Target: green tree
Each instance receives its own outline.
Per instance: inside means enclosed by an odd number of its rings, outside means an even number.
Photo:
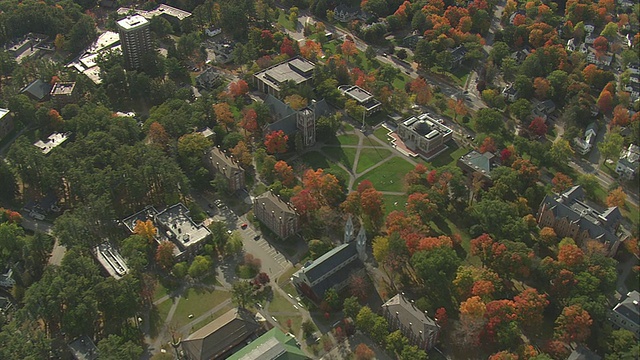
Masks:
[[[551,160],[556,164],[562,166],[566,166],[569,159],[574,153],[568,141],[564,139],[559,139],[554,142],[549,151],[549,155]]]
[[[194,259],[188,270],[188,274],[193,278],[197,279],[202,277],[208,273],[212,268],[213,263],[208,256],[197,255]]]
[[[376,316],[367,305],[361,308],[356,317],[356,326],[361,330],[365,332],[372,328],[375,324],[375,318]]]
[[[132,360],[139,359],[143,352],[143,348],[131,341],[127,341],[119,336],[112,334],[101,340],[97,345],[100,356],[100,359],[111,360]]]
[[[339,295],[338,295],[337,291],[333,288],[329,288],[329,289],[325,291],[323,299],[333,310],[337,310],[339,309],[341,304]]]
[[[355,319],[359,312],[362,306],[360,305],[357,297],[353,296],[352,296],[345,299],[344,298],[343,305],[343,311],[346,316]]]
[[[455,276],[457,269],[461,262],[455,251],[451,248],[447,247],[438,247],[428,251],[419,251],[414,254],[411,259],[411,263],[419,276],[426,284],[432,287],[437,287],[447,289]]]
[[[374,47],[369,45],[366,49],[365,52],[365,57],[370,61],[371,61],[376,58],[376,51]]]
[[[386,339],[389,334],[389,325],[386,319],[382,316],[376,315],[373,327],[368,330],[369,333],[372,339],[378,343],[383,345]]]
[[[232,286],[232,300],[238,307],[242,308],[246,308],[246,306],[254,301],[254,294],[253,285],[248,281],[236,281]]]
[[[408,345],[403,348],[402,352],[399,357],[400,360],[427,360],[427,355],[425,351],[421,349],[414,345]]]
[[[603,140],[598,144],[598,148],[603,156],[606,164],[606,160],[611,159],[617,158],[620,154],[622,150],[624,141],[623,137],[618,133],[620,132],[613,130],[615,131],[610,131],[605,135]]]
[[[387,336],[386,341],[386,347],[387,351],[397,355],[401,354],[404,348],[409,345],[408,340],[402,333],[400,330],[395,330],[397,331],[392,332]]]
[[[521,121],[525,121],[531,114],[532,107],[530,101],[526,99],[519,99],[509,105],[509,110],[512,115],[517,119]]]
[[[501,113],[494,109],[483,108],[477,111],[475,118],[475,127],[477,132],[481,132],[491,134],[497,134],[501,133],[504,128],[504,124],[503,119]]]
[[[233,231],[229,237],[227,242],[224,247],[226,256],[227,255],[231,255],[230,256],[238,254],[241,252],[243,247],[242,238],[241,234],[237,231]]]
[[[302,321],[301,327],[303,331],[303,335],[306,337],[310,336],[316,331],[316,327],[312,321],[308,319],[303,322]]]
[[[504,58],[508,57],[510,54],[510,50],[509,46],[505,43],[500,41],[494,43],[489,55],[490,57],[497,66],[501,65]]]
[[[97,32],[95,24],[91,17],[83,14],[73,26],[68,35],[68,40],[65,44],[70,52],[75,53],[86,47],[88,45],[97,37]]]

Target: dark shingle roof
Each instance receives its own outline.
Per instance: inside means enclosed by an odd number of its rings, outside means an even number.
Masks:
[[[327,273],[332,269],[355,256],[357,256],[356,243],[354,242],[348,242],[350,243],[343,244],[327,252],[314,261],[308,266],[304,267],[301,269],[306,275],[310,283],[313,283],[322,276]]]
[[[383,310],[388,311],[392,316],[396,316],[401,324],[405,327],[411,329],[412,333],[417,334],[421,332],[425,334],[430,334],[431,332],[438,331],[439,327],[436,322],[419,309],[412,303],[407,300],[402,294],[398,294],[382,305]]]
[[[50,94],[51,89],[51,85],[48,84],[39,79],[37,79],[23,89],[22,88],[21,93],[25,93],[32,96],[35,100],[42,100]]]
[[[636,324],[636,325],[640,325],[640,311],[639,307],[640,297],[640,293],[637,291],[633,291],[628,293],[625,299],[624,299],[614,307],[613,311],[617,312]]]
[[[578,345],[576,349],[571,353],[567,360],[601,360],[602,358],[598,355],[594,353],[583,345]]]
[[[329,276],[311,287],[313,291],[319,298],[323,298],[326,291],[331,288],[343,282],[355,271],[363,267],[364,266],[360,260],[357,258],[350,263]],[[355,249],[355,246],[352,247]]]

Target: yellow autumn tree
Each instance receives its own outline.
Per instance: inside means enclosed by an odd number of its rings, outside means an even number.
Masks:
[[[134,233],[141,236],[145,237],[150,243],[154,238],[157,232],[156,228],[151,220],[142,221],[138,219],[134,228]]]

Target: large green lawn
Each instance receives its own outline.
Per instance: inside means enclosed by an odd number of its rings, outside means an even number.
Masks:
[[[325,169],[329,169],[333,172],[340,174],[344,179],[349,180],[349,174],[335,163],[329,159],[321,153],[317,151],[312,151],[302,155],[302,161],[314,170],[320,168]]]
[[[387,215],[393,211],[397,210],[402,211],[406,209],[407,195],[384,195],[383,198],[385,206],[385,214]]]
[[[349,169],[351,169],[353,165],[355,158],[357,149],[353,148],[331,147],[323,147],[322,150],[324,152],[335,160],[339,162]]]
[[[448,149],[444,152],[436,156],[430,163],[434,167],[440,167],[452,164],[454,166],[457,160],[468,152],[469,152],[469,149],[464,147],[458,147],[455,142],[451,141],[448,144]]]
[[[193,313],[193,318],[197,318],[209,310],[230,299],[231,295],[229,292],[220,290],[212,291],[201,289],[188,288],[182,296],[171,321],[179,328],[190,322],[189,315]]]
[[[358,145],[359,141],[359,140],[358,136],[351,134],[343,134],[330,139],[326,142],[327,144],[336,145]]]
[[[276,291],[274,292],[273,301],[269,302],[268,309],[270,313],[289,312],[296,312],[291,303],[284,297],[280,293]],[[295,293],[291,294],[295,296]]]
[[[374,148],[376,149],[368,148],[361,149],[356,171],[359,174],[372,166],[385,159],[391,155],[391,151],[387,149],[383,148]]]
[[[387,134],[389,133],[389,130],[383,127],[380,127],[374,131],[374,136],[381,140],[386,142],[388,143],[389,142],[389,138]]]
[[[402,158],[398,157],[394,157],[362,176],[356,180],[356,185],[365,180],[370,180],[378,191],[391,191],[400,192],[404,190],[404,178],[405,174],[414,168],[414,165]]]

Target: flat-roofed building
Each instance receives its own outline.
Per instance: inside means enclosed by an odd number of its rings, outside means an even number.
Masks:
[[[128,69],[139,69],[144,65],[142,60],[144,55],[154,50],[152,44],[150,28],[150,23],[142,16],[136,14],[117,21],[117,26],[123,54],[125,59],[125,64]]]
[[[422,157],[429,160],[448,148],[445,143],[452,139],[453,132],[450,128],[432,118],[427,114],[423,114],[417,117],[413,116],[398,125],[397,133],[400,138],[405,144],[407,148],[417,153]]]
[[[480,153],[475,150],[470,151],[470,152],[458,159],[457,164],[460,167],[464,174],[471,178],[479,173],[483,180],[485,180],[487,186],[491,184],[491,171],[498,165],[497,158],[494,154],[490,152]]]
[[[75,103],[77,100],[76,82],[56,82],[53,86],[51,90],[50,95],[51,99],[61,108],[68,104]]]
[[[270,191],[268,191],[254,199],[254,215],[272,231],[278,236],[283,239],[287,238],[295,234],[299,231],[299,217],[297,211],[288,203],[284,201]]]
[[[356,85],[342,85],[337,88],[346,96],[354,100],[361,106],[365,108],[366,114],[368,116],[382,109],[382,104],[377,100],[376,100],[372,94]]]
[[[222,175],[227,181],[229,192],[234,192],[245,188],[245,172],[244,170],[235,159],[226,152],[217,147],[213,147],[208,153],[205,159],[205,164],[211,175],[215,177],[218,174]]]
[[[296,338],[284,333],[279,328],[273,328],[232,355],[226,360],[302,360],[309,359],[300,348],[297,342]]]
[[[408,339],[410,344],[415,345],[419,348],[425,350],[430,350],[435,344],[438,338],[440,330],[440,326],[424,312],[417,308],[413,301],[409,301],[403,294],[398,294],[382,305],[383,316],[387,319],[390,328],[396,330],[400,330],[404,336]]]
[[[255,74],[253,78],[257,87],[260,91],[274,96],[280,99],[280,94],[281,86],[288,82],[293,82],[297,87],[312,81],[313,75],[313,71],[315,67],[315,63],[298,56],[265,69]]]
[[[14,123],[13,118],[9,110],[0,108],[0,140],[1,140],[12,131],[13,131],[14,127]]]
[[[60,145],[66,141],[69,137],[71,133],[67,132],[68,133],[54,133],[48,136],[47,141],[38,140],[34,145],[40,149],[44,155],[49,153],[56,147]]]
[[[93,249],[93,253],[96,258],[109,275],[117,279],[121,278],[128,273],[129,270],[125,260],[115,248],[108,242],[104,242]]]

